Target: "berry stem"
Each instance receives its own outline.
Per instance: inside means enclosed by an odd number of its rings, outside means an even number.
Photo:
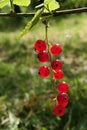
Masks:
[[[46,20],[45,25],[45,31],[46,33],[44,34],[46,34],[45,38],[48,46],[48,22]]]
[[[53,85],[55,94],[56,92],[56,86],[57,88],[55,81],[55,79],[53,79]]]
[[[49,57],[50,62],[52,62],[52,59],[50,51],[50,44],[48,38],[48,26],[49,28],[48,22],[49,21],[45,20],[43,22],[45,26],[45,40],[47,44]]]
[[[52,71],[52,76],[53,74],[53,70],[51,66],[52,60],[51,51],[50,53],[50,48],[51,44],[49,43],[48,36],[48,26],[49,28],[48,21],[46,20],[44,20],[43,23],[45,26],[45,40],[47,44],[49,57],[50,65],[50,67]],[[55,93],[56,91],[56,86],[55,79],[52,79],[53,86],[54,90]]]
[[[14,9],[13,0],[10,0],[11,12],[12,13],[14,13]]]

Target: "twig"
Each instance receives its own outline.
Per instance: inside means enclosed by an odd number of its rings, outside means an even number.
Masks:
[[[70,9],[66,10],[62,10],[54,12],[53,11],[53,16],[58,16],[71,14],[75,14],[80,13],[87,12],[87,7],[82,7],[84,8]],[[31,13],[33,12],[29,13],[0,13],[0,17],[32,17],[36,14],[35,13]],[[50,13],[43,13],[42,16],[46,16],[50,15]]]

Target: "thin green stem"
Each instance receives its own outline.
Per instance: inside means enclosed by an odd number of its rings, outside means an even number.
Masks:
[[[45,22],[45,32],[46,34],[45,39],[48,45],[48,24],[46,20]]]
[[[11,12],[14,12],[14,9],[13,0],[10,0]]]
[[[45,33],[46,37],[45,35],[45,40],[47,44],[49,57],[50,62],[52,62],[52,57],[50,51],[50,44],[48,38],[48,21],[45,20],[44,25],[45,23]]]
[[[43,22],[45,26],[45,40],[47,44],[48,51],[49,57],[50,67],[52,71],[52,76],[53,76],[53,71],[51,66],[52,60],[52,58],[50,50],[51,44],[49,43],[48,34],[48,21],[47,20],[43,21]],[[54,92],[56,92],[56,86],[55,79],[52,79],[53,89],[54,87]],[[52,78],[53,78],[53,77],[52,77]]]

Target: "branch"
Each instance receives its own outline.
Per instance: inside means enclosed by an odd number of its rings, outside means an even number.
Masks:
[[[58,16],[62,15],[75,14],[80,13],[87,12],[87,7],[83,7],[83,8],[72,9],[64,10],[53,12],[53,16]],[[14,13],[10,12],[12,13],[0,13],[0,17],[32,17],[36,14],[34,13]],[[46,16],[50,15],[50,13],[43,13],[42,16]]]

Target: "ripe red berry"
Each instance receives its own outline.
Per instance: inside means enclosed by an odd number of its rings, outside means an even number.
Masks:
[[[49,56],[47,52],[45,51],[43,51],[38,54],[38,58],[40,62],[44,62],[48,61]]]
[[[53,77],[55,80],[59,80],[63,78],[64,76],[64,74],[62,70],[58,70],[57,72],[54,72]]]
[[[68,90],[69,88],[67,83],[63,81],[64,82],[60,82],[58,86],[59,93],[60,92],[68,92]]]
[[[65,113],[65,109],[62,105],[58,105],[54,107],[54,114],[57,116],[63,116]]]
[[[57,60],[54,60],[51,64],[53,70],[58,71],[60,69],[62,69],[62,65],[61,61]]]
[[[60,44],[54,44],[51,48],[51,53],[56,56],[57,56],[62,52],[62,48]]]
[[[58,94],[57,97],[58,104],[64,106],[64,107],[68,105],[69,99],[68,94],[63,92],[63,93]]]
[[[41,66],[38,71],[39,75],[43,78],[45,78],[49,76],[50,72],[49,68],[46,66]]]
[[[35,43],[34,49],[35,47],[35,49],[38,53],[43,51],[46,50],[46,45],[45,41],[41,40],[37,40]]]

